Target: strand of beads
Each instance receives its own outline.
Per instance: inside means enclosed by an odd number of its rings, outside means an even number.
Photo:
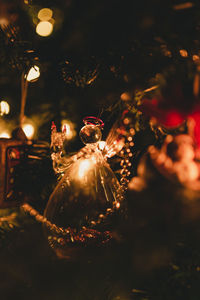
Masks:
[[[50,236],[48,237],[49,241],[53,247],[53,243],[58,243],[62,245],[65,244],[72,242],[73,243],[75,242],[81,244],[86,242],[90,243],[90,242],[95,240],[99,243],[104,244],[108,242],[108,241],[112,239],[112,236],[110,232],[106,231],[103,233],[96,231],[98,230],[90,229],[83,227],[78,233],[77,230],[69,227],[68,228],[64,228],[60,227],[55,224],[52,223],[48,220],[30,205],[27,202],[20,207],[27,213],[28,213],[36,219],[36,221],[43,223],[48,228],[58,236],[59,237],[54,237]],[[111,213],[112,210],[108,210],[107,213]],[[96,224],[92,224],[94,225],[97,224],[93,221]],[[101,215],[98,216],[101,217]]]
[[[132,151],[131,153],[131,148],[134,146],[133,137],[135,135],[135,131],[134,128],[131,127],[129,130],[127,138],[127,142],[126,142],[124,147],[123,148],[120,152],[120,156],[123,158],[120,163],[121,167],[121,173],[120,171],[121,177],[120,182],[123,192],[125,192],[126,191],[128,186],[130,173],[130,169],[131,165],[132,165],[130,160],[133,155]]]

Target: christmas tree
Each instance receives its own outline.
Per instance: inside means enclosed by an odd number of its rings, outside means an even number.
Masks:
[[[177,0],[164,2],[157,0],[128,1],[24,0],[0,0],[0,169],[0,223],[1,299],[106,299],[199,299],[200,293],[198,288],[200,264],[199,250],[200,192],[200,42],[199,38],[200,24],[200,1]]]

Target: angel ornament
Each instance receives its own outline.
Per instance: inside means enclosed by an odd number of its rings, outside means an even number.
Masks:
[[[109,134],[105,142],[101,141],[102,135],[101,131],[104,125],[100,119],[93,117],[86,117],[83,121],[85,125],[80,131],[80,137],[85,146],[77,153],[69,157],[52,154],[53,165],[56,173],[62,174],[62,178],[57,185],[50,197],[45,210],[44,215],[49,222],[56,225],[48,227],[48,222],[45,226],[45,231],[51,246],[59,257],[66,258],[71,258],[71,256],[78,255],[79,250],[104,245],[113,240],[112,232],[115,230],[114,225],[119,214],[120,207],[123,200],[124,186],[117,178],[107,162],[107,158],[109,158],[122,150],[126,144],[127,134],[122,119],[114,125]],[[54,126],[52,134],[56,135],[56,130]],[[130,150],[126,153],[130,154]],[[131,133],[129,132],[129,138]],[[54,146],[52,141],[52,147]]]

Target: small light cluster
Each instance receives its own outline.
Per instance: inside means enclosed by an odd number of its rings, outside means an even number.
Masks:
[[[36,27],[36,33],[39,35],[43,37],[47,37],[48,36],[52,33],[53,29],[54,22],[55,22],[53,18],[52,19],[53,14],[53,11],[49,8],[42,8],[38,13],[38,19],[40,20]]]
[[[184,58],[188,58],[190,55],[186,49],[180,49],[179,52],[180,56]],[[198,53],[196,54],[194,54],[191,56],[193,61],[197,63],[198,63],[200,58]]]

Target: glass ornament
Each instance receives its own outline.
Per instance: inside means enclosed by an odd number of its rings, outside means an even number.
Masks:
[[[86,125],[80,130],[80,134],[79,134],[82,141],[85,145],[95,143],[101,140],[102,134],[100,128],[95,125]]]
[[[96,118],[88,117],[83,120],[85,125],[80,131],[80,138],[86,146],[82,148],[79,152],[69,157],[64,158],[52,156],[57,172],[57,165],[62,166],[62,172],[63,176],[52,193],[47,204],[44,215],[47,221],[44,224],[45,231],[50,245],[56,253],[58,257],[69,259],[77,258],[82,250],[88,253],[89,249],[95,249],[113,242],[113,234],[119,214],[121,203],[123,200],[123,189],[107,161],[107,158],[113,156],[123,147],[125,140],[125,131],[115,124],[108,137],[109,143],[105,142],[103,147],[99,147],[102,134],[103,122]],[[62,151],[59,146],[59,153]],[[56,144],[59,144],[56,139]]]
[[[53,121],[52,123],[51,130],[51,146],[50,144],[51,151],[51,158],[53,162],[53,168],[56,174],[62,174],[63,168],[63,144],[67,137],[66,132],[66,126],[64,126],[62,132],[57,132],[56,126]]]

